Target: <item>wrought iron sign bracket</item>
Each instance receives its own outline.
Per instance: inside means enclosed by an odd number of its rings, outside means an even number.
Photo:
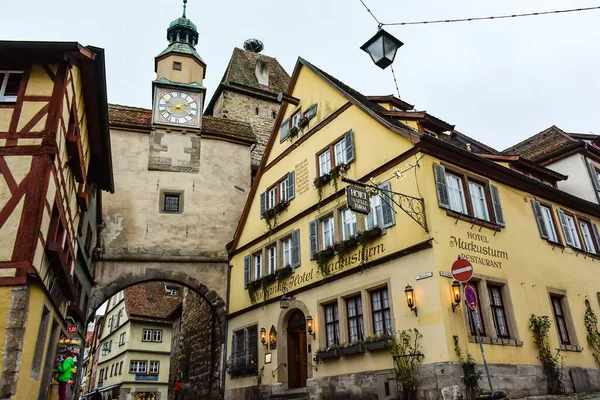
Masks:
[[[376,192],[380,193],[389,199],[418,224],[428,233],[428,229],[426,219],[424,199],[415,197],[401,193],[382,189],[375,185],[369,184],[354,180],[342,177],[342,182],[348,183],[354,185],[364,188],[369,188]]]

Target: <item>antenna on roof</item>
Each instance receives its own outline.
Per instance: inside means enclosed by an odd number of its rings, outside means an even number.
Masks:
[[[245,41],[243,46],[245,50],[251,52],[255,53],[259,53],[264,49],[264,45],[263,44],[260,40],[252,38]]]
[[[182,17],[185,18],[186,18],[186,10],[187,0],[183,0],[183,13]]]

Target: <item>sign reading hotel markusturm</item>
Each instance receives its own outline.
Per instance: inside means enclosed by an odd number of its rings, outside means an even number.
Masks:
[[[352,211],[363,214],[368,215],[370,212],[370,202],[369,195],[365,189],[360,188],[352,186],[347,186],[346,190],[348,206]]]

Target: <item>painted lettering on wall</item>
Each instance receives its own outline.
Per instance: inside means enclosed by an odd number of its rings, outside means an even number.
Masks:
[[[462,238],[457,236],[450,236],[449,246],[453,248],[455,247],[463,251],[460,256],[472,263],[495,268],[502,268],[502,260],[508,260],[509,258],[508,252],[496,249],[490,245],[490,242],[488,237],[482,234],[471,232],[466,232],[466,238]]]
[[[296,191],[297,195],[301,195],[309,190],[309,180],[308,161],[309,160],[305,159],[304,160],[296,164],[295,167]]]
[[[316,268],[312,268],[311,270],[303,272],[296,272],[287,278],[277,282],[266,290],[267,299],[275,295],[282,294],[285,290],[292,291],[299,287],[317,280],[319,280],[323,277],[320,271]],[[355,266],[360,263],[360,251],[363,249],[358,249],[357,251],[342,258],[337,257],[336,260],[327,265],[329,276],[331,276],[342,271],[346,268]],[[381,255],[385,252],[384,244],[379,244],[365,249],[368,259]],[[256,293],[256,301],[263,301],[263,291],[259,289]]]

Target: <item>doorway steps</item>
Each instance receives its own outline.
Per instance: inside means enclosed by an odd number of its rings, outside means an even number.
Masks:
[[[297,389],[289,389],[278,393],[274,393],[269,396],[269,400],[309,400],[309,395],[306,388],[299,388]]]

